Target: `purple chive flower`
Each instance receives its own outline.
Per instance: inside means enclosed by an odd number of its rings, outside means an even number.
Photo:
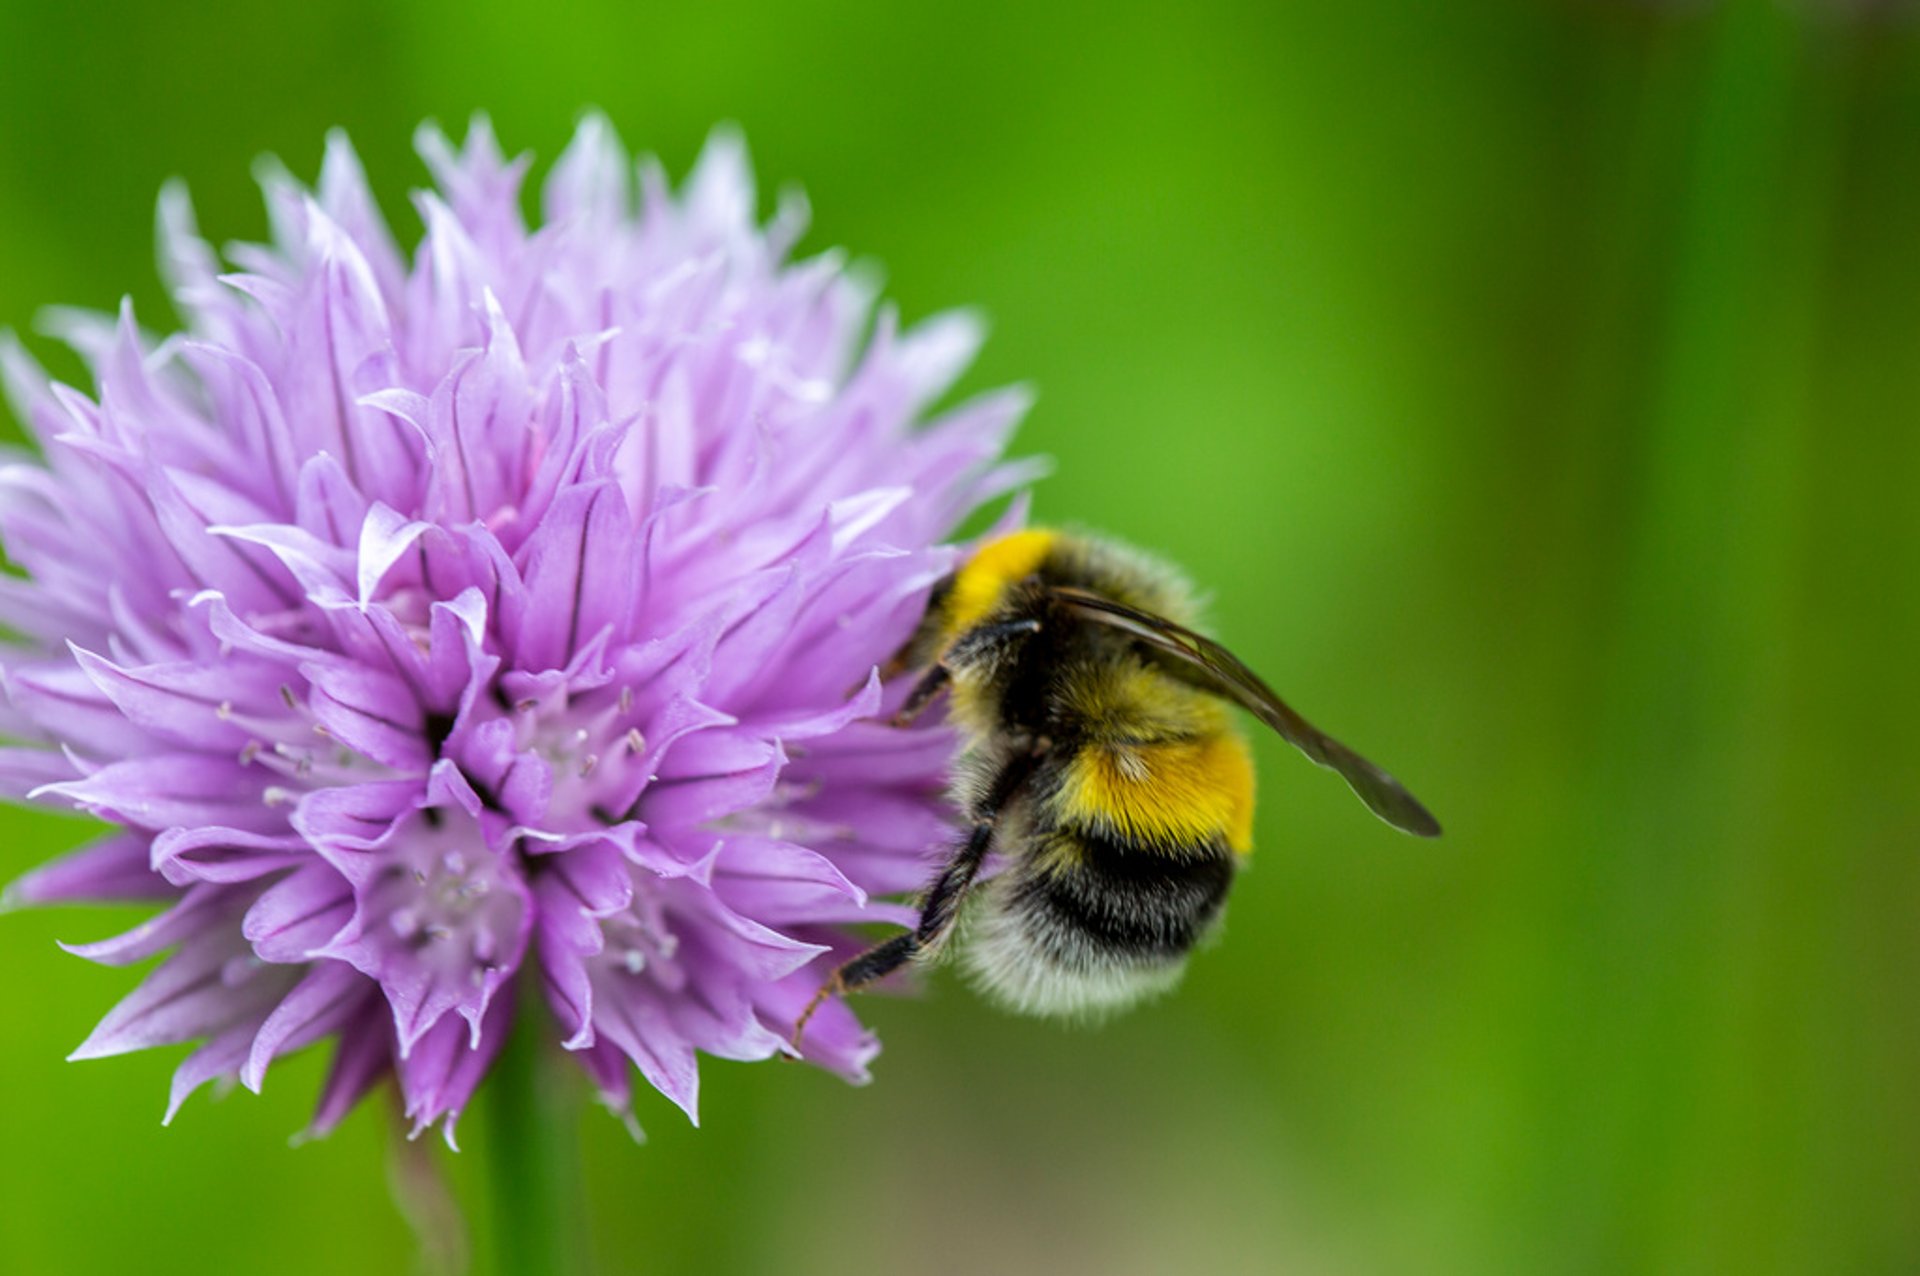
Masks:
[[[8,394],[43,451],[0,468],[0,534],[19,574],[0,577],[5,794],[96,814],[114,831],[14,884],[10,901],[155,900],[165,908],[128,934],[71,950],[109,965],[169,954],[96,1028],[75,1059],[198,1041],[175,1074],[168,1117],[202,1083],[228,1077],[256,1090],[275,1057],[328,1038],[335,1050],[313,1123],[322,1132],[390,1073],[417,1132],[444,1118],[448,1137],[527,996],[538,996],[609,1106],[627,1112],[630,1067],[692,1116],[698,1053],[755,1060],[781,1052],[796,1015],[835,963],[858,948],[846,925],[911,916],[877,899],[922,886],[949,828],[941,794],[951,744],[941,729],[892,730],[873,721],[888,696],[875,671],[907,636],[954,551],[939,544],[966,513],[1026,478],[997,459],[1024,399],[995,393],[918,424],[976,349],[976,324],[948,315],[904,333],[835,255],[787,264],[805,209],[793,198],[761,229],[743,145],[718,133],[677,194],[651,160],[633,168],[605,121],[588,118],[543,187],[544,226],[529,230],[518,211],[524,160],[505,160],[483,120],[458,149],[433,128],[417,140],[438,188],[415,197],[426,237],[410,262],[394,246],[345,138],[330,139],[316,193],[268,176],[272,245],[233,247],[225,274],[176,189],[160,199],[161,264],[187,331],[153,342],[132,318],[62,316],[61,333],[92,366],[95,397],[52,383],[11,339],[3,352]],[[857,1080],[878,1046],[838,1003],[809,1027],[806,1058]]]

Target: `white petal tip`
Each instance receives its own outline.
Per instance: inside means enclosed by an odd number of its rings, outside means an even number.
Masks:
[[[191,236],[197,233],[188,185],[182,177],[174,176],[163,181],[157,200],[157,216],[163,229],[176,234]]]
[[[637,1145],[644,1146],[647,1142],[647,1135],[629,1106],[614,1100],[602,1097],[601,1103],[607,1110],[622,1126]]]

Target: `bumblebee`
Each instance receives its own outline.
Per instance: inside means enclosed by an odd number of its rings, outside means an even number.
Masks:
[[[1435,817],[1389,774],[1306,722],[1230,652],[1190,628],[1197,609],[1185,580],[1157,561],[1106,540],[1031,528],[992,540],[934,588],[925,617],[889,672],[924,669],[892,721],[905,726],[946,693],[949,719],[963,738],[951,795],[970,827],[922,898],[918,926],[841,965],[798,1019],[795,1043],[818,1004],[941,953],[966,911],[962,959],[975,984],[992,1000],[1023,1014],[1086,1016],[1124,1007],[1176,983],[1190,951],[1218,919],[1241,858],[1250,851],[1255,778],[1249,748],[1229,715],[1232,704],[1247,710],[1318,764],[1338,772],[1376,815],[1405,832],[1429,838],[1441,832]],[[996,849],[1005,867],[984,879],[980,871]]]

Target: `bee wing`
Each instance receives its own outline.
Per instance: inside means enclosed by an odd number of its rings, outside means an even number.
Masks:
[[[1318,729],[1284,702],[1260,677],[1220,644],[1157,615],[1126,606],[1097,593],[1068,587],[1055,587],[1051,594],[1078,617],[1125,631],[1159,654],[1176,676],[1242,706],[1320,766],[1339,773],[1372,812],[1398,829],[1422,837],[1437,837],[1442,829],[1435,817],[1389,773]]]

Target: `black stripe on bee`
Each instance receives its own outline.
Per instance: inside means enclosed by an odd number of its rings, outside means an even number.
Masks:
[[[1056,851],[1072,859],[1070,866],[1023,875],[1006,900],[1006,908],[1023,914],[1054,940],[1052,947],[1091,948],[1130,958],[1177,958],[1187,953],[1220,914],[1235,872],[1233,858],[1223,845],[1190,857],[1174,857],[1092,833],[1055,834],[1069,844]]]

